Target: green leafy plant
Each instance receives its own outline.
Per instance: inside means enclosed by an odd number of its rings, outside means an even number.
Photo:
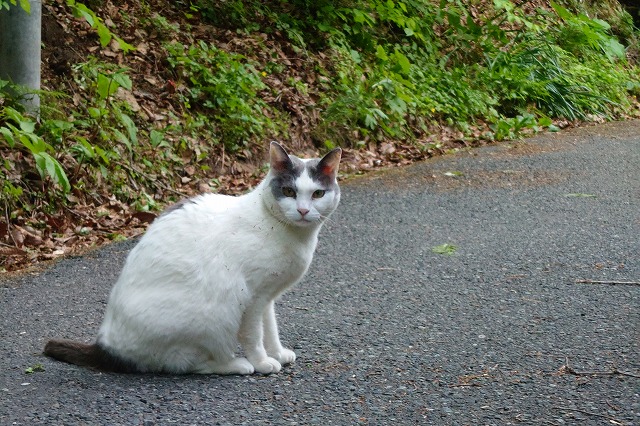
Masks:
[[[76,66],[77,74],[76,80],[81,87],[88,91],[93,102],[86,106],[85,114],[78,116],[77,127],[86,129],[91,132],[88,139],[96,139],[100,142],[110,144],[114,140],[120,142],[130,153],[138,142],[138,128],[129,113],[130,105],[126,102],[113,96],[121,89],[128,91],[132,91],[132,83],[130,78],[127,74],[128,69],[99,62],[94,59]],[[99,157],[105,159],[105,154]]]
[[[458,247],[454,245],[446,243],[445,244],[439,245],[432,248],[432,252],[436,253],[437,254],[448,255],[452,255],[456,252]]]
[[[617,39],[609,34],[611,27],[607,22],[601,19],[591,18],[583,13],[573,14],[556,2],[551,2],[551,6],[558,15],[566,24],[559,28],[557,39],[560,45],[578,57],[584,56],[590,52],[598,51],[604,53],[609,60],[613,61],[625,58],[625,48]]]
[[[25,369],[25,374],[32,374],[38,372],[44,372],[45,370],[44,366],[41,364],[39,363]]]
[[[55,152],[54,147],[44,141],[42,137],[36,134],[36,123],[29,117],[10,107],[4,107],[0,113],[0,120],[5,122],[0,128],[0,135],[9,148],[14,149],[20,149],[29,152],[34,158],[37,169],[42,179],[50,178],[53,183],[58,185],[63,192],[69,192],[71,188],[69,181],[63,167],[54,156]]]
[[[562,117],[571,120],[588,119],[594,115],[609,117],[626,107],[632,74],[611,65],[623,59],[624,47],[610,33],[611,27],[603,20],[572,12],[552,2],[553,9],[535,8],[508,0],[494,0],[484,13],[478,13],[474,3],[455,1],[406,0],[399,3],[384,0],[260,2],[215,2],[199,0],[196,7],[205,17],[220,25],[268,33],[280,32],[299,48],[332,53],[333,62],[326,74],[336,76],[322,96],[322,120],[314,134],[318,140],[337,139],[355,146],[363,146],[366,141],[388,138],[411,139],[427,126],[429,119],[440,120],[460,129],[468,129],[479,118],[491,121],[496,139],[516,137],[524,130],[539,128],[537,121],[527,117]]]
[[[29,0],[16,0],[4,0],[0,1],[0,10],[4,9],[8,10],[12,6],[10,5],[16,6],[19,4],[22,9],[28,13],[32,12],[31,11],[31,6]]]
[[[494,133],[492,138],[496,140],[515,139],[519,137],[525,129],[533,129],[538,130],[538,121],[533,114],[526,113],[512,118],[508,118],[498,119],[495,123],[490,126]]]
[[[185,90],[179,93],[184,105],[188,110],[199,111],[207,111],[207,115],[216,127],[219,139],[231,152],[235,151],[256,137],[260,137],[274,127],[274,123],[265,112],[269,110],[268,105],[257,96],[258,92],[266,89],[254,65],[241,55],[227,53],[210,44],[201,41],[188,47],[175,43],[167,45],[168,61],[186,86]]]
[[[71,9],[73,13],[76,17],[85,19],[90,26],[95,29],[99,37],[100,43],[102,47],[109,45],[112,40],[116,41],[120,49],[125,53],[135,50],[135,48],[116,35],[106,26],[101,18],[96,15],[96,13],[84,4],[76,1],[77,0],[67,0],[67,4]]]

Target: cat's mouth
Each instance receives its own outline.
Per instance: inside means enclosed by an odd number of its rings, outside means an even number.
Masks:
[[[299,226],[309,226],[315,223],[317,221],[313,220],[310,220],[306,218],[301,218],[297,220],[294,223]]]

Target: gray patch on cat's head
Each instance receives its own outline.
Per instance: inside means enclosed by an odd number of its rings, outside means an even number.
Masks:
[[[289,157],[291,161],[291,171],[295,176],[296,178],[300,176],[304,170],[305,168],[305,162],[304,162],[299,158],[295,156],[291,155],[289,155]]]
[[[306,163],[309,175],[313,180],[321,184],[324,188],[329,189],[339,190],[336,180],[336,175],[337,167],[328,165],[327,162],[330,162],[335,159],[335,155],[339,155],[340,150],[334,150],[321,159],[313,159]],[[336,170],[332,169],[336,167]]]
[[[288,187],[296,189],[295,180],[300,177],[305,169],[305,164],[302,160],[295,156],[289,155],[290,160],[284,170],[280,171],[273,170],[273,176],[269,184],[272,193],[275,199],[279,199],[287,197],[283,193],[283,188]]]
[[[316,182],[320,183],[324,188],[330,189],[335,183],[334,178],[323,173],[321,171],[318,167],[319,163],[320,163],[320,159],[314,159],[307,162],[306,166],[308,170],[309,176]]]

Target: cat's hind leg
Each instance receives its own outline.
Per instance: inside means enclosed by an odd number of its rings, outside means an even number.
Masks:
[[[194,367],[192,372],[196,374],[208,374],[231,375],[246,375],[253,374],[255,370],[253,365],[244,357],[235,357],[223,361],[217,360],[209,360]]]

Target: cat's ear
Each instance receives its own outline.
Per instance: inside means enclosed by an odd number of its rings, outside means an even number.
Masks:
[[[291,161],[288,154],[281,145],[274,141],[270,142],[270,167],[277,172],[283,172],[291,167]]]
[[[320,173],[335,180],[338,171],[339,165],[341,158],[342,150],[339,148],[335,148],[323,157],[318,164],[317,169]]]

